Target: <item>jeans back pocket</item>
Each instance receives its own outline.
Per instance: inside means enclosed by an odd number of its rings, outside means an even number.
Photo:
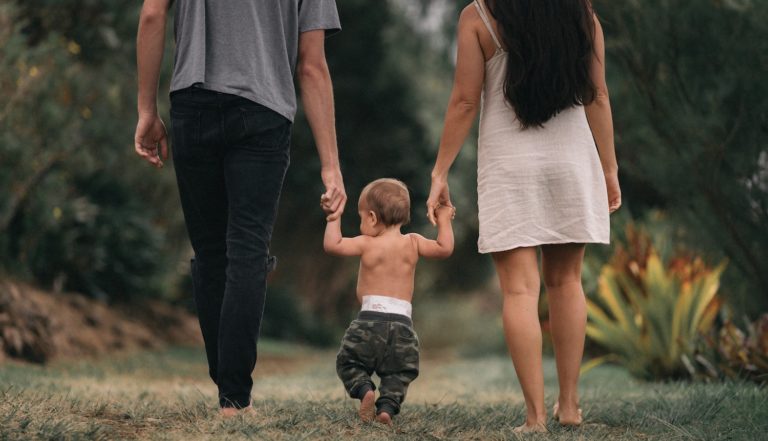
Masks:
[[[291,125],[290,121],[281,115],[263,106],[256,104],[252,106],[246,106],[240,107],[240,111],[244,126],[243,143],[257,148],[261,151],[268,152],[275,152],[285,150],[288,145]]]
[[[174,159],[182,157],[194,156],[200,145],[201,129],[201,112],[196,109],[190,109],[183,106],[172,106],[171,111],[172,151]]]

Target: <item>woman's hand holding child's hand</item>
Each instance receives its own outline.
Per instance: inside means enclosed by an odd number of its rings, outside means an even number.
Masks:
[[[439,207],[444,206],[452,207],[450,200],[450,195],[447,178],[439,177],[433,177],[429,196],[427,200],[427,217],[433,226],[437,224],[436,212]]]
[[[436,217],[438,222],[445,220],[449,221],[455,219],[456,208],[451,205],[438,205],[436,209],[437,216]]]

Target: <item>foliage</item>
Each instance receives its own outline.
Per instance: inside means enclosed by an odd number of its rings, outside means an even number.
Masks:
[[[762,1],[614,1],[599,0],[594,2],[606,33],[609,82],[614,112],[619,160],[625,197],[637,216],[650,207],[663,208],[678,223],[689,231],[689,240],[713,259],[728,257],[730,270],[724,276],[723,293],[738,311],[751,315],[768,308],[768,273],[764,270],[768,257],[768,128],[768,84],[764,80],[768,65],[768,2]]]
[[[588,318],[587,335],[610,352],[606,359],[614,360],[625,366],[634,376],[645,379],[681,378],[687,374],[682,356],[691,356],[697,337],[710,329],[722,302],[717,295],[721,275],[726,267],[724,263],[712,269],[699,258],[680,253],[665,262],[660,257],[648,236],[630,225],[627,234],[629,241],[625,246],[619,246],[613,258],[601,271],[596,297],[588,300]]]
[[[331,346],[337,344],[341,335],[342,329],[336,329],[336,332],[308,310],[307,305],[289,291],[276,287],[270,286],[266,299],[265,308],[261,325],[261,335],[268,338],[286,341],[298,342],[315,346]]]
[[[686,363],[691,375],[711,379],[724,378],[744,378],[759,382],[768,382],[768,314],[763,314],[753,322],[746,322],[746,332],[742,331],[731,319],[726,319],[717,332],[712,332],[704,336],[695,356]]]
[[[176,276],[175,263],[178,247],[173,230],[180,227],[178,211],[165,208],[176,198],[172,177],[141,166],[132,152],[132,124],[134,120],[133,42],[113,38],[115,33],[134,23],[137,6],[131,2],[114,2],[112,11],[87,14],[80,8],[75,22],[53,19],[66,10],[77,7],[78,2],[30,2],[18,7],[7,3],[0,7],[0,64],[0,100],[3,104],[0,115],[0,185],[11,190],[0,195],[0,263],[6,270],[21,275],[49,288],[74,290],[109,299],[127,299],[139,296],[157,296],[167,293]],[[98,35],[83,35],[84,40],[77,40],[86,27],[99,30]],[[133,161],[135,167],[125,167],[126,161]]]

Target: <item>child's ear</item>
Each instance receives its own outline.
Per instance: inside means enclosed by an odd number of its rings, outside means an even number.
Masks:
[[[368,213],[368,217],[374,227],[376,224],[377,226],[378,220],[377,216],[375,212],[371,210],[369,210]]]

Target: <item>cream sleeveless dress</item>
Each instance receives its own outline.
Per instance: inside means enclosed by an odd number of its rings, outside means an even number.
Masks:
[[[493,57],[486,62],[478,145],[478,164],[479,252],[488,253],[545,244],[574,243],[609,243],[609,212],[606,185],[598,154],[583,106],[572,107],[559,113],[540,128],[521,129],[514,110],[507,102],[503,93],[507,56],[492,26],[484,5],[475,0],[475,5],[493,39],[497,49]]]

